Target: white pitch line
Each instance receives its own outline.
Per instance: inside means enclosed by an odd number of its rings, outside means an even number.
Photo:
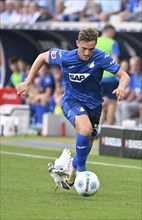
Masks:
[[[0,154],[12,155],[17,156],[26,157],[33,158],[44,159],[48,159],[55,160],[56,158],[57,157],[52,157],[39,155],[25,154],[24,153],[12,152],[4,151],[0,151]],[[138,166],[134,166],[119,164],[103,163],[101,162],[87,161],[88,164],[92,164],[104,166],[118,167],[122,168],[135,169],[142,169],[142,167]]]
[[[26,157],[33,158],[46,159],[50,159],[55,160],[56,158],[55,157],[51,157],[38,155],[26,154],[22,153],[14,152],[0,151],[1,154],[13,155],[18,156]]]

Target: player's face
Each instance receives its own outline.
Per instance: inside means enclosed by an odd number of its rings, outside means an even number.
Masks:
[[[83,41],[78,41],[77,39],[76,43],[78,48],[78,55],[80,59],[85,61],[89,60],[92,56],[97,42],[95,40],[87,42]]]

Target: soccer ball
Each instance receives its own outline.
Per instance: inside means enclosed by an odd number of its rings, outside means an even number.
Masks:
[[[75,181],[74,185],[75,189],[79,195],[87,197],[96,194],[100,186],[100,182],[96,174],[90,171],[82,171],[84,172],[80,172],[77,176],[75,180]]]

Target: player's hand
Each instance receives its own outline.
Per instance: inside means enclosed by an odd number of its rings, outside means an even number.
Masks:
[[[113,91],[112,94],[116,94],[117,100],[119,101],[123,100],[125,96],[125,92],[124,89],[123,89],[119,87]]]
[[[16,89],[17,89],[17,94],[22,96],[26,96],[30,88],[30,85],[25,82],[23,82],[19,84]]]

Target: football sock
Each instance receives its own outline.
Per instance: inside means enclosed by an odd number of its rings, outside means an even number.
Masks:
[[[75,157],[73,161],[73,167],[78,169],[76,170],[80,172],[87,170],[86,169],[86,163],[87,157],[89,153],[90,149],[90,140],[91,136],[86,136],[82,135],[79,133],[77,134],[76,145],[76,153]]]
[[[77,156],[76,153],[73,159],[72,164],[72,165],[74,169],[77,169]],[[91,150],[91,146],[89,146],[88,150],[88,154],[89,154]]]

